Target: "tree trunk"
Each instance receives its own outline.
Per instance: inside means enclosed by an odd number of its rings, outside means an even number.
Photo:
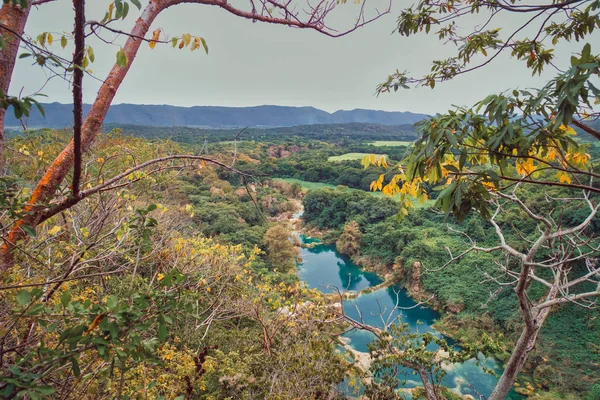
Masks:
[[[12,75],[20,42],[31,7],[23,9],[19,6],[13,6],[10,2],[3,5],[0,11],[0,33],[3,37],[7,46],[4,51],[0,51],[0,90],[7,95],[9,88]],[[4,160],[4,146],[5,138],[4,129],[5,109],[0,109],[0,174],[4,174],[3,170]]]
[[[488,400],[504,400],[507,396],[513,385],[519,373],[522,369],[526,362],[530,353],[533,349],[535,345],[539,331],[539,329],[532,332],[528,328],[524,328],[522,333],[517,343],[509,360],[506,365],[503,373]]]
[[[100,89],[88,115],[82,127],[81,143],[82,153],[86,152],[94,142],[102,126],[105,116],[116,93],[127,73],[143,41],[136,38],[145,36],[155,18],[165,7],[161,7],[156,0],[151,0],[140,17],[136,22],[131,34],[123,48],[128,60],[128,64],[122,67],[115,64]],[[12,252],[17,242],[25,237],[25,232],[21,227],[25,225],[35,229],[42,215],[43,205],[49,203],[54,196],[57,189],[63,181],[73,166],[74,162],[74,144],[72,140],[65,149],[57,156],[37,185],[29,201],[23,211],[27,214],[17,221],[7,236],[0,250],[0,271],[6,271],[12,264]]]
[[[417,370],[423,383],[425,394],[428,400],[437,400],[437,396],[434,385],[430,381],[426,371],[423,367],[418,367]]]
[[[106,114],[118,89],[129,70],[143,40],[155,18],[164,10],[172,6],[180,4],[198,4],[218,6],[234,15],[254,21],[260,21],[280,25],[292,26],[305,29],[313,29],[329,36],[336,37],[343,36],[389,12],[388,10],[369,20],[359,23],[351,29],[341,32],[330,32],[321,20],[333,9],[315,8],[309,16],[309,20],[304,22],[294,18],[273,17],[270,13],[260,14],[255,11],[245,11],[237,8],[225,0],[150,0],[141,15],[136,21],[122,50],[128,60],[127,65],[123,66],[114,65],[100,89],[88,115],[82,127],[81,140],[81,153],[87,152],[95,140],[100,130]],[[25,238],[27,232],[21,227],[26,226],[35,229],[42,219],[44,210],[44,205],[50,203],[56,192],[74,164],[74,146],[73,141],[60,153],[50,166],[35,188],[31,197],[23,210],[25,216],[14,223],[13,227],[5,238],[0,250],[0,272],[5,271],[12,266],[12,253],[18,241]]]
[[[524,366],[531,352],[535,347],[540,331],[544,323],[552,308],[548,307],[539,310],[535,307],[532,309],[533,313],[534,328],[532,329],[525,326],[509,360],[506,365],[503,373],[494,390],[488,400],[504,400],[507,396],[513,385],[518,375]],[[554,286],[547,295],[547,300],[556,298],[558,291],[558,287]]]

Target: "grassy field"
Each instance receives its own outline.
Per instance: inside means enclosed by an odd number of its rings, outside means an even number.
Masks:
[[[408,146],[412,144],[414,142],[402,141],[376,141],[368,143],[368,144],[379,147],[384,146],[396,147],[399,146]]]
[[[330,188],[335,189],[336,186],[331,184],[316,182],[310,182],[292,178],[276,178],[272,180],[279,181],[283,181],[292,184],[296,183],[300,185],[303,188],[308,190],[313,189],[319,189]]]
[[[286,182],[292,184],[296,183],[300,185],[303,189],[309,190],[314,189],[322,189],[327,188],[334,189],[337,187],[331,184],[316,182],[309,182],[297,179],[291,178],[275,178],[274,180]],[[415,208],[428,208],[432,206],[435,202],[435,200],[428,200],[421,204],[415,200],[413,203]],[[385,196],[382,192],[376,191],[378,192],[367,192],[375,197],[383,197]],[[348,190],[361,190],[359,189],[348,188]]]
[[[372,153],[348,153],[337,156],[330,156],[328,159],[329,162],[337,162],[346,161],[361,160],[366,156],[370,155]]]

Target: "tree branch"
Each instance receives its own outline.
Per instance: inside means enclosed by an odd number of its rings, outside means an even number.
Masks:
[[[75,48],[73,56],[73,63],[74,67],[73,78],[73,101],[74,107],[73,112],[74,116],[73,137],[74,159],[74,166],[72,184],[72,195],[76,199],[79,195],[82,165],[82,156],[81,133],[83,114],[82,86],[83,80],[83,58],[85,47],[84,27],[85,23],[85,0],[73,0],[75,12],[75,27],[74,34]]]

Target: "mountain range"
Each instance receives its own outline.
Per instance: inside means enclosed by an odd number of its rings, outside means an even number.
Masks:
[[[209,106],[182,107],[167,105],[116,104],[110,107],[104,123],[109,124],[120,124],[162,127],[180,126],[210,128],[269,127],[286,127],[302,125],[329,124],[364,123],[386,125],[398,125],[413,124],[427,117],[428,115],[408,112],[393,112],[361,109],[349,110],[341,110],[331,113],[312,107],[296,107],[267,105],[250,107],[231,107]],[[46,116],[45,118],[34,106],[27,121],[28,128],[63,128],[72,126],[73,117],[71,104],[49,103],[42,104]],[[6,116],[5,127],[13,127],[22,125],[9,111]],[[87,103],[83,108],[86,116],[91,106]]]

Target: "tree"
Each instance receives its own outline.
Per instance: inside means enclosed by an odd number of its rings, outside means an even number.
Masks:
[[[86,21],[83,1],[74,1],[76,13],[74,38],[76,45],[73,60],[62,60],[47,49],[53,43],[48,33],[42,33],[35,41],[23,39],[23,30],[32,6],[41,7],[52,0],[41,0],[30,2],[13,0],[3,3],[0,24],[2,39],[1,44],[7,43],[9,51],[1,53],[0,66],[3,78],[0,82],[0,93],[7,93],[17,53],[17,44],[25,45],[41,66],[51,64],[74,72],[74,93],[75,115],[74,139],[54,161],[36,187],[22,215],[15,223],[9,234],[5,236],[3,245],[0,251],[2,259],[0,270],[7,270],[12,263],[11,256],[17,242],[26,237],[26,232],[35,230],[39,223],[76,203],[92,193],[85,191],[80,192],[78,185],[72,185],[72,192],[48,208],[60,186],[70,171],[74,169],[74,184],[79,182],[79,172],[81,168],[81,156],[88,151],[100,132],[104,118],[142,43],[148,43],[152,49],[158,42],[163,43],[160,29],[154,30],[150,39],[146,38],[156,17],[167,8],[186,3],[216,6],[234,15],[251,20],[314,30],[331,37],[343,36],[375,20],[390,10],[378,12],[371,18],[366,18],[364,2],[360,7],[357,19],[348,29],[338,31],[326,24],[326,17],[341,2],[330,0],[317,2],[305,11],[297,11],[295,3],[266,0],[251,1],[246,9],[236,7],[226,1],[218,0],[150,0],[128,33],[112,28],[109,23],[126,17],[130,9],[129,2],[118,0],[110,4],[103,21]],[[81,123],[81,115],[77,104],[81,101],[79,77],[89,62],[93,61],[93,54],[85,44],[85,35],[101,36],[103,32],[115,33],[127,36],[127,41],[117,54],[117,61],[104,81],[85,121]],[[208,51],[205,39],[185,33],[181,38],[173,38],[169,43],[180,48],[187,47]],[[0,116],[2,120],[6,108],[15,103],[2,98]],[[27,98],[18,103],[17,109],[31,107],[31,99]],[[143,167],[180,159],[176,157],[169,160],[158,160]],[[61,37],[61,45],[65,46],[69,39]],[[140,1],[130,1],[141,10]],[[117,183],[128,174],[111,183]],[[84,48],[87,54],[81,54]]]
[[[350,326],[349,330],[358,329],[368,332],[374,336],[374,340],[368,345],[370,358],[369,369],[371,376],[365,387],[365,394],[370,398],[381,400],[393,400],[403,398],[396,392],[402,381],[400,378],[401,368],[407,368],[419,375],[425,396],[430,400],[446,399],[445,390],[440,383],[446,373],[443,368],[443,364],[463,362],[474,357],[478,359],[480,352],[490,353],[500,348],[484,332],[479,343],[473,346],[465,346],[461,349],[456,349],[443,338],[438,337],[430,332],[412,332],[408,324],[397,321],[403,315],[401,311],[419,307],[426,302],[421,302],[409,307],[403,307],[399,305],[398,292],[396,303],[390,311],[380,306],[379,311],[371,312],[371,316],[377,317],[380,321],[379,326],[367,324],[359,307],[354,303],[356,317],[345,312],[345,308],[352,304],[344,300],[344,294],[336,287],[331,287],[339,300],[340,308],[334,310],[334,318],[328,322],[342,320]]]
[[[10,34],[6,34],[0,30],[0,105],[0,163],[2,163],[5,137],[4,134],[4,119],[6,110],[11,102],[19,110],[17,99],[8,97],[7,95],[10,83],[12,72],[19,48],[20,38],[23,34],[25,26],[31,7],[20,7],[14,3],[4,3],[0,11],[0,26],[4,30],[10,29]]]
[[[360,254],[360,246],[362,239],[362,234],[360,231],[358,223],[356,221],[352,221],[345,224],[342,233],[338,239],[336,243],[336,247],[339,252],[346,255],[351,256],[356,256]]]
[[[429,195],[428,185],[438,185],[437,205],[462,221],[471,211],[477,211],[495,227],[497,246],[481,247],[467,236],[469,247],[459,255],[449,254],[449,261],[442,268],[471,252],[499,252],[504,254],[504,262],[497,261],[498,274],[487,279],[515,290],[523,325],[522,332],[490,400],[504,399],[537,342],[538,335],[549,313],[560,304],[572,303],[589,308],[596,308],[596,297],[600,295],[600,245],[591,228],[600,210],[597,161],[592,161],[586,143],[576,137],[575,128],[591,136],[591,140],[600,140],[600,132],[587,124],[600,116],[594,107],[600,97],[600,92],[592,82],[600,73],[600,58],[592,53],[590,43],[583,44],[580,54],[567,60],[555,60],[553,46],[562,41],[584,41],[600,24],[597,11],[600,2],[579,0],[529,4],[499,1],[442,1],[422,0],[415,7],[404,10],[398,20],[397,33],[407,36],[436,28],[438,37],[459,46],[456,56],[433,62],[431,73],[421,78],[410,77],[407,72],[396,72],[377,88],[380,93],[416,85],[433,87],[438,83],[484,66],[509,49],[514,57],[525,62],[535,75],[548,65],[560,72],[540,90],[516,90],[490,95],[472,108],[458,108],[423,121],[418,128],[421,137],[399,165],[400,173],[392,172],[386,181],[384,174],[372,185],[389,195],[402,195],[405,214],[411,205],[411,196],[425,201]],[[534,225],[533,230],[525,231],[496,223],[497,215],[518,208],[522,217],[530,219]],[[499,16],[513,13],[532,15],[527,21],[504,38],[494,23]],[[460,35],[457,23],[464,15],[486,12],[485,23],[465,35]],[[570,202],[586,214],[574,222],[562,214]],[[545,202],[532,202],[525,197],[529,189],[545,192]],[[372,156],[364,161],[365,165],[384,162]],[[536,32],[533,38],[524,37],[527,26]]]
[[[68,61],[51,52],[52,34],[45,31],[33,39],[23,31],[29,15],[53,0],[5,0],[0,13],[0,123],[7,108],[13,107],[16,117],[25,116],[36,102],[32,97],[7,96],[19,44],[40,65],[58,69],[73,81],[74,122],[73,140],[67,143],[62,136],[44,132],[31,138],[38,158],[21,152],[12,157],[28,156],[11,166],[39,179],[28,201],[23,201],[24,189],[14,183],[29,182],[22,176],[2,176],[0,195],[3,245],[1,250],[2,298],[0,313],[3,329],[0,341],[1,374],[0,396],[4,398],[39,398],[55,394],[59,397],[85,397],[100,378],[109,386],[99,387],[93,397],[125,397],[143,388],[161,396],[171,396],[184,390],[190,399],[203,389],[207,346],[198,355],[185,346],[160,345],[170,339],[177,341],[174,329],[200,343],[218,322],[247,317],[256,304],[250,268],[256,254],[243,253],[241,246],[224,245],[203,237],[185,237],[180,221],[191,222],[182,210],[175,210],[162,232],[160,221],[167,207],[146,201],[184,168],[202,169],[208,162],[239,175],[244,182],[250,176],[234,168],[235,157],[228,163],[184,151],[168,143],[150,150],[138,141],[134,160],[123,161],[129,142],[116,138],[110,153],[101,155],[103,141],[97,144],[104,117],[143,42],[152,47],[165,42],[159,29],[146,39],[156,16],[169,7],[185,3],[214,5],[242,18],[314,30],[333,37],[346,34],[381,16],[367,19],[361,6],[357,21],[347,30],[336,32],[325,24],[325,18],[339,3],[327,0],[311,6],[307,15],[296,11],[292,2],[256,1],[245,10],[220,0],[150,0],[128,33],[113,29],[112,21],[126,18],[131,4],[142,7],[138,0],[112,2],[102,22],[87,20],[84,0],[74,0],[74,35],[59,39],[64,48],[73,40],[73,57]],[[127,41],[117,55],[117,61],[102,86],[85,121],[82,117],[82,77],[95,56],[84,38],[109,33],[127,36]],[[178,373],[178,385],[158,388],[148,381],[144,366],[154,366],[155,377]],[[208,49],[205,39],[187,34],[168,42],[178,48]],[[42,164],[44,175],[26,170]],[[84,157],[95,143],[94,155],[84,163]],[[330,345],[327,360],[338,359]],[[52,163],[46,163],[49,156],[57,156]],[[107,279],[121,275],[131,279]],[[158,364],[166,366],[161,372],[155,368]],[[13,254],[22,266],[13,264]],[[0,149],[4,142],[0,134]]]
[[[266,231],[264,238],[264,242],[266,246],[268,259],[273,268],[277,269],[282,272],[288,272],[294,267],[296,254],[294,247],[290,239],[290,234],[287,228],[281,224],[275,224]]]

